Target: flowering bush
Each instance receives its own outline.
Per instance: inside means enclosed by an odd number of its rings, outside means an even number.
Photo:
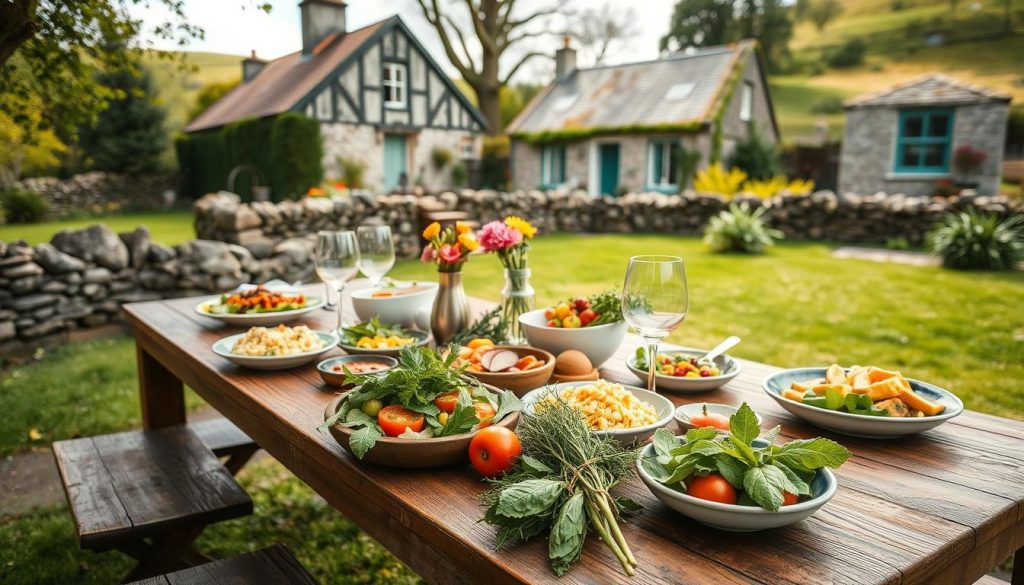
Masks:
[[[768,179],[760,179],[748,180],[748,175],[741,169],[734,167],[726,172],[721,163],[717,163],[699,171],[694,181],[694,188],[699,192],[717,193],[729,198],[739,193],[751,195],[764,199],[772,197],[783,191],[796,195],[807,195],[814,189],[814,181],[797,179],[789,180],[782,176],[775,176]]]
[[[480,244],[476,239],[469,224],[457,221],[455,225],[442,228],[439,222],[433,222],[421,233],[428,242],[421,253],[421,261],[428,263],[437,263],[439,272],[459,272],[471,253],[479,249]]]
[[[954,150],[953,157],[953,163],[956,170],[965,175],[970,175],[979,170],[981,166],[987,158],[987,154],[984,150],[977,149],[969,145],[962,145]]]

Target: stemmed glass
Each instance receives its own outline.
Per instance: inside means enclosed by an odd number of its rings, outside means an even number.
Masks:
[[[683,323],[688,309],[688,293],[684,261],[680,256],[645,255],[632,257],[627,268],[621,302],[622,311],[625,321],[643,337],[648,357],[648,390],[654,392],[657,368],[657,353],[660,342]]]
[[[315,253],[315,265],[318,276],[335,291],[336,295],[338,318],[338,330],[342,328],[343,322],[342,315],[343,311],[342,294],[345,284],[359,272],[360,260],[360,250],[355,231],[319,231]]]
[[[395,261],[395,253],[391,228],[386,226],[361,226],[357,228],[357,236],[360,253],[360,259],[359,268],[363,275],[371,280],[371,285],[375,288],[379,286],[383,278],[394,265]]]

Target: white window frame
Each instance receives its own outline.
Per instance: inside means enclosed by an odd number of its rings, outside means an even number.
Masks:
[[[749,81],[744,80],[741,95],[739,118],[742,121],[746,122],[752,120],[753,98],[753,83]]]
[[[405,64],[392,62],[385,62],[384,65],[382,79],[382,97],[384,101],[384,107],[392,109],[405,109],[407,102],[407,92],[408,72]],[[391,100],[387,96],[389,88],[391,93]]]
[[[673,150],[679,147],[679,143],[668,140],[654,140],[649,143],[648,156],[648,172],[647,183],[648,187],[660,189],[673,189],[677,188],[676,177],[670,176],[667,177],[667,182],[663,181],[666,176],[671,174]],[[661,169],[655,169],[655,155],[656,149],[662,149],[661,156]]]
[[[314,111],[316,119],[323,121],[329,121],[333,120],[334,114],[332,100],[332,93],[329,87],[316,96],[314,103]]]

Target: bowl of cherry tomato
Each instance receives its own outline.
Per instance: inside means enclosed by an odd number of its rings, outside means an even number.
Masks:
[[[711,362],[700,358],[708,352],[698,349],[685,348],[678,350],[670,350],[659,352],[657,358],[656,388],[681,393],[697,393],[715,389],[725,384],[737,376],[742,370],[740,363],[726,354],[720,355]],[[646,353],[642,347],[637,349],[636,354],[626,359],[627,368],[641,380],[646,382],[648,375]]]
[[[681,405],[675,409],[674,416],[679,428],[680,433],[685,434],[689,429],[711,427],[723,433],[728,433],[730,429],[729,424],[730,417],[739,409],[734,406],[724,404],[700,402]],[[763,425],[763,419],[759,414],[755,413],[759,425]]]

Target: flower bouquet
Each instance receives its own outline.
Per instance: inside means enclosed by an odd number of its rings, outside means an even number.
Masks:
[[[479,242],[483,251],[496,253],[505,269],[505,285],[502,291],[502,318],[507,323],[509,344],[522,344],[527,343],[519,321],[519,315],[534,309],[535,292],[530,283],[530,272],[528,264],[529,241],[537,234],[537,228],[521,217],[509,216],[502,221],[493,221],[487,224],[480,230]]]

